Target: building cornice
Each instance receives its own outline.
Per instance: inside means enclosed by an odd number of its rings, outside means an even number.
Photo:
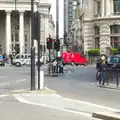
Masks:
[[[15,3],[15,0],[0,0],[0,3]],[[16,0],[17,3],[31,3],[31,0]]]

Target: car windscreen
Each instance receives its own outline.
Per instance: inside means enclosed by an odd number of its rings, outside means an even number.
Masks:
[[[108,63],[113,64],[119,64],[120,62],[120,57],[115,57],[111,56],[113,57],[108,58]]]

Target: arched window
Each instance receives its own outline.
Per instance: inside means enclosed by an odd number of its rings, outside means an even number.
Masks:
[[[120,47],[120,25],[113,25],[110,27],[111,33],[111,45],[113,48],[117,48]]]
[[[120,12],[120,0],[113,0],[114,13]]]

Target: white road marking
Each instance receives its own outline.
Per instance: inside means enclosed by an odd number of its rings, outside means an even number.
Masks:
[[[116,112],[120,111],[119,109],[116,109],[108,107],[95,104],[84,101],[74,100],[76,99],[65,98],[66,100],[78,103],[82,104],[81,103],[83,104],[90,105],[101,108],[106,109],[112,111],[116,111],[114,112],[118,111]],[[51,90],[53,89],[48,89],[50,88],[45,87],[46,89]],[[56,95],[61,97],[63,96],[61,96],[57,94]],[[63,97],[63,98],[64,98],[65,97]]]
[[[17,82],[17,83],[26,81],[28,79],[22,79],[15,82]]]
[[[101,108],[112,111],[116,112],[120,111],[119,109],[116,109],[108,107],[95,104],[84,101],[81,101],[73,99],[66,98],[66,100],[67,100],[80,103],[81,104],[91,105],[96,107]]]
[[[0,86],[9,85],[11,83],[9,82],[5,83],[0,84]]]
[[[19,101],[23,103],[34,105],[38,105],[44,107],[52,109],[54,109],[58,110],[72,113],[82,115],[89,117],[92,117],[92,114],[81,112],[74,111],[60,108],[58,108],[55,106],[43,104],[30,102],[27,100],[23,98],[17,94],[13,94],[14,97]]]
[[[51,90],[49,91],[53,90],[48,88],[48,87],[45,87],[46,90]]]
[[[8,95],[0,95],[0,98],[10,96]]]

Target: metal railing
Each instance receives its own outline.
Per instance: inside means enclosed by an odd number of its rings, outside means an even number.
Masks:
[[[117,87],[119,87],[120,73],[120,67],[119,69],[117,68],[106,68],[105,71],[105,81],[103,82],[106,82],[108,87],[109,83],[116,84]]]

